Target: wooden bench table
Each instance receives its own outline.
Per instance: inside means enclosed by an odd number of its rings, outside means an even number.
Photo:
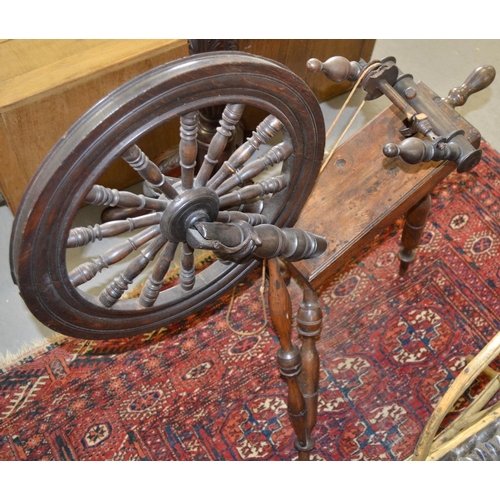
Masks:
[[[327,237],[329,243],[326,252],[319,257],[298,262],[294,264],[315,289],[333,276],[379,233],[401,216],[408,214],[403,234],[403,242],[408,260],[413,259],[430,207],[430,192],[457,167],[453,162],[433,162],[410,165],[397,158],[387,158],[382,151],[383,146],[390,142],[398,143],[402,140],[398,131],[403,127],[402,116],[398,109],[391,106],[373,119],[361,132],[356,134],[338,148],[320,175],[311,195],[303,208],[295,227]],[[420,82],[419,87],[433,97],[440,107],[473,144],[477,148],[481,138],[479,132],[475,128],[424,85]],[[403,263],[402,273],[410,262]]]

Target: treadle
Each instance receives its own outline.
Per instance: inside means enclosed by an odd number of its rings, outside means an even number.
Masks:
[[[382,152],[383,144],[401,140],[399,132],[403,117],[396,107],[391,106],[377,116],[358,133],[341,145],[325,167],[303,209],[295,227],[317,234],[325,235],[328,240],[328,249],[319,257],[298,262],[294,265],[309,281],[316,288],[333,276],[358,252],[386,227],[395,221],[434,189],[436,185],[454,171],[457,166],[452,161],[428,162],[410,165],[397,158],[387,158]],[[477,148],[481,138],[478,130],[451,108],[442,102],[440,98],[423,83],[419,83],[420,91],[429,94],[446,114]]]

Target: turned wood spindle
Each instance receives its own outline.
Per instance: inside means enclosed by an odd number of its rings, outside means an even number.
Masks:
[[[245,182],[254,178],[268,168],[285,160],[292,153],[293,149],[292,144],[284,142],[273,147],[266,153],[256,160],[249,163],[239,170],[234,172],[232,176],[221,184],[216,191],[219,196],[220,196],[228,192],[235,187],[244,185]]]
[[[417,248],[421,239],[432,203],[430,194],[428,194],[407,212],[405,223],[402,235],[402,242],[403,248],[399,251],[400,265],[400,275],[405,276],[411,263],[415,260]]]
[[[181,170],[181,177],[182,187],[185,189],[190,189],[193,187],[194,177],[194,171],[196,164],[197,153],[198,149],[197,145],[198,123],[198,118],[199,116],[197,112],[192,112],[180,117],[180,133],[179,154]]]
[[[163,286],[165,277],[169,270],[171,263],[174,258],[178,243],[169,241],[163,249],[158,260],[155,265],[153,270],[142,290],[139,299],[140,305],[144,307],[152,307],[155,303],[160,293]]]
[[[316,347],[316,343],[321,331],[323,318],[319,298],[316,292],[307,286],[305,286],[303,294],[303,299],[299,307],[297,315],[297,323],[298,331],[302,341],[302,345],[300,350],[302,361],[302,371],[299,377],[299,383],[306,405],[307,411],[306,422],[307,440],[306,444],[303,448],[299,448],[299,460],[309,460],[310,453],[315,446],[315,442],[311,435],[317,419],[320,361],[318,352]]]
[[[85,198],[84,202],[93,205],[104,205],[110,207],[122,207],[126,209],[145,209],[159,211],[163,211],[166,207],[168,203],[166,200],[151,198],[125,191],[119,191],[115,189],[109,188],[99,185],[94,185]]]
[[[179,277],[182,289],[186,291],[190,290],[194,287],[195,279],[195,273],[194,254],[193,250],[187,243],[183,243],[181,249],[181,266],[180,273]]]
[[[258,150],[261,145],[265,144],[277,134],[282,129],[282,125],[280,121],[272,115],[268,115],[256,128],[251,137],[239,147],[212,177],[207,183],[207,187],[216,190],[221,183],[230,177]]]
[[[496,73],[495,69],[492,66],[486,65],[477,68],[470,74],[461,86],[451,89],[447,97],[442,100],[455,109],[455,107],[463,106],[471,95],[480,91],[488,87],[493,81],[495,79]]]
[[[284,189],[288,186],[289,179],[287,177],[279,175],[281,176],[272,177],[256,183],[233,191],[220,197],[220,206],[223,207],[232,206],[249,201],[267,194],[274,194]]]
[[[308,449],[307,425],[306,427],[307,411],[306,404],[299,385],[298,378],[302,367],[300,350],[292,342],[291,337],[292,315],[292,305],[288,290],[279,269],[278,259],[270,259],[268,263],[269,277],[269,301],[271,318],[280,342],[280,347],[277,358],[280,373],[286,378],[288,386],[288,414],[293,428],[297,437],[296,446],[299,450]]]
[[[245,106],[244,104],[228,104],[223,111],[219,126],[216,133],[211,141],[204,159],[194,183],[195,187],[205,186],[219,160],[222,153],[225,149],[228,142],[231,138],[234,132],[235,128],[243,113]]]
[[[102,224],[96,224],[93,226],[71,228],[67,242],[67,248],[72,248],[84,246],[95,241],[114,236],[143,227],[153,225],[159,223],[161,217],[161,213],[152,213],[133,218],[128,218],[125,220],[110,221]]]
[[[105,268],[122,260],[136,250],[142,245],[155,237],[160,236],[160,229],[158,225],[154,225],[131,237],[102,254],[92,259],[92,261],[81,264],[71,271],[68,275],[72,285],[77,287],[90,280]]]
[[[128,289],[133,282],[154,258],[164,245],[166,241],[161,234],[153,240],[127,267],[126,269],[113,279],[99,295],[99,301],[106,307],[110,308],[119,300]]]
[[[217,132],[217,128],[224,109],[224,105],[207,106],[199,110],[198,150],[198,166],[202,163],[205,155],[213,138]],[[190,55],[196,54],[209,53],[223,51],[238,51],[238,40],[234,39],[188,39],[188,46]],[[231,138],[226,145],[222,156],[228,155],[234,149],[233,138]]]
[[[159,167],[152,161],[146,155],[138,146],[134,144],[127,149],[122,155],[122,158],[152,187],[158,189],[169,199],[173,199],[179,194],[170,183],[166,176],[161,171]]]

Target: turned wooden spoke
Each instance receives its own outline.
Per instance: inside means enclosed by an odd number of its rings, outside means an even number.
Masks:
[[[139,300],[140,304],[145,307],[149,307],[153,306],[158,297],[164,282],[165,277],[167,274],[179,243],[173,242],[168,242],[163,249],[158,260],[155,265],[152,272],[149,277],[141,292]]]
[[[122,260],[135,250],[153,238],[160,234],[160,229],[158,224],[150,227],[131,237],[95,258],[90,262],[83,263],[74,269],[69,273],[71,284],[75,287],[79,286],[84,283],[89,281],[105,268]]]
[[[231,192],[220,197],[220,207],[223,208],[243,203],[268,194],[273,194],[285,189],[288,185],[288,181],[287,177],[281,175],[267,179]]]
[[[194,254],[193,250],[187,243],[183,243],[181,251],[181,266],[180,273],[179,277],[182,289],[188,291],[192,289],[194,285],[195,281],[195,275]]]
[[[117,207],[144,209],[158,211],[164,210],[168,206],[168,201],[147,197],[143,195],[137,195],[133,193],[125,191],[120,191],[99,185],[94,185],[85,198],[85,203],[93,205],[102,205],[112,207],[119,206]]]
[[[228,104],[223,111],[220,122],[220,126],[211,141],[206,155],[195,180],[195,187],[205,186],[210,178],[217,163],[229,140],[232,136],[236,126],[240,119],[244,110],[244,104]]]
[[[145,249],[141,250],[140,254],[130,263],[124,272],[123,272],[110,283],[106,287],[99,296],[100,302],[106,307],[112,307],[122,296],[126,292],[128,288],[154,258],[165,244],[167,240],[161,235],[155,238]]]
[[[100,217],[102,223],[138,217],[150,213],[150,210],[146,209],[133,208],[107,207],[101,212]]]
[[[239,220],[247,222],[253,226],[261,224],[268,224],[268,220],[266,216],[260,214],[252,213],[245,213],[237,211],[222,211],[217,215],[216,222],[220,222],[227,223],[237,221]]]
[[[238,171],[234,171],[232,176],[226,180],[215,190],[220,197],[225,194],[235,187],[244,185],[245,182],[254,178],[268,168],[272,166],[280,163],[290,156],[293,151],[292,145],[286,141],[271,148],[269,151],[259,158],[249,163]]]
[[[67,242],[67,248],[72,248],[84,246],[97,240],[119,235],[137,229],[160,223],[161,213],[151,213],[142,216],[107,222],[102,224],[96,224],[93,226],[71,228]]]
[[[146,181],[154,188],[159,189],[168,199],[173,199],[179,194],[170,183],[168,179],[161,171],[157,165],[151,161],[137,145],[133,145],[122,154],[122,158]]]
[[[250,138],[236,150],[207,183],[207,187],[215,190],[226,179],[235,173],[259,148],[263,144],[265,144],[281,130],[282,126],[281,122],[273,116],[269,115],[258,125]]]
[[[192,112],[180,117],[180,136],[179,153],[181,172],[182,187],[185,189],[190,189],[193,187],[194,177],[194,169],[196,165],[197,152],[198,118],[198,112]]]

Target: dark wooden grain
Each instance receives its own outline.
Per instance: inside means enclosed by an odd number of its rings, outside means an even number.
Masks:
[[[181,169],[182,183],[182,187],[185,189],[190,189],[193,187],[194,177],[194,168],[195,170],[198,151],[197,143],[198,127],[198,112],[193,112],[185,115],[180,118],[180,126],[179,161]]]
[[[299,453],[304,454],[304,459],[308,459],[310,453],[314,447],[314,440],[312,437],[312,432],[316,424],[318,408],[320,359],[316,344],[322,328],[322,313],[318,295],[315,291],[307,287],[304,287],[303,296],[297,315],[297,323],[298,331],[302,341],[300,352],[302,360],[302,371],[299,377],[299,384],[305,400],[307,412],[306,423],[307,440],[306,445]]]
[[[228,142],[232,137],[236,126],[240,120],[244,110],[245,104],[228,104],[222,113],[219,127],[217,127],[216,132],[211,138],[207,152],[200,167],[200,170],[196,178],[195,187],[205,186],[210,178],[222,154],[226,148]]]
[[[231,178],[235,172],[239,170],[250,157],[258,150],[260,146],[267,143],[281,130],[282,126],[281,122],[271,115],[267,115],[261,123],[257,125],[255,130],[247,140],[236,149],[207,183],[207,187],[215,190],[225,181]]]

